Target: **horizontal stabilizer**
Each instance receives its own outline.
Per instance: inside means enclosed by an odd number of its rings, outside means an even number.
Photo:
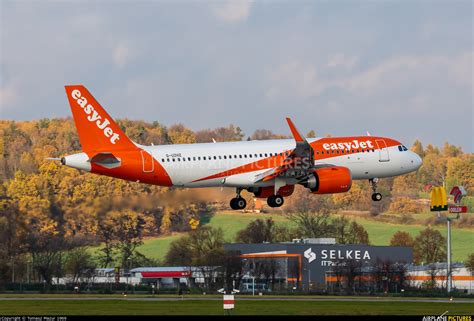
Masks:
[[[98,153],[89,160],[90,162],[109,169],[114,168],[121,166],[121,159],[116,157],[111,153]]]

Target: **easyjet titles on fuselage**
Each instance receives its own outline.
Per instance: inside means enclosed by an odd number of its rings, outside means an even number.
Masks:
[[[322,145],[325,150],[341,150],[345,149],[347,150],[363,148],[362,149],[370,148],[370,149],[374,148],[374,146],[371,140],[368,140],[360,142],[356,139],[350,142],[330,143],[325,143]]]

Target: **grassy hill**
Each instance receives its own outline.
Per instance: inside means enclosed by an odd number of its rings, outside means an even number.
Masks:
[[[360,225],[361,223],[368,232],[370,241],[373,245],[388,245],[391,237],[396,231],[400,230],[408,232],[415,238],[421,229],[427,228],[425,224],[409,224],[391,223],[368,217],[363,216],[351,215],[350,218],[356,220]],[[242,229],[250,222],[258,218],[263,218],[272,217],[275,222],[279,223],[283,223],[287,222],[291,224],[286,216],[282,214],[266,214],[246,213],[225,211],[217,213],[213,216],[208,224],[209,226],[222,228],[227,240],[233,242],[238,231]],[[464,261],[470,253],[474,252],[474,229],[462,228],[457,228],[452,227],[453,261]],[[143,244],[138,250],[149,257],[163,259],[172,241],[178,238],[185,234],[175,234],[171,236],[146,239]],[[446,236],[446,226],[435,226],[436,229]],[[425,217],[434,214],[419,214]],[[387,215],[397,216],[393,214],[383,214]]]

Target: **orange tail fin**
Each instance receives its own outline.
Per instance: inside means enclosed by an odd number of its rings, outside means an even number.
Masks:
[[[67,85],[65,88],[81,144],[84,152],[107,151],[134,149],[136,146],[125,134],[105,110],[95,99],[85,87],[81,85]]]

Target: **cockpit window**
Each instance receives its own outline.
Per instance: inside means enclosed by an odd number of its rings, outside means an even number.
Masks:
[[[399,144],[398,149],[400,152],[405,151],[409,150],[406,148],[408,147],[403,146],[405,145],[400,145]]]

